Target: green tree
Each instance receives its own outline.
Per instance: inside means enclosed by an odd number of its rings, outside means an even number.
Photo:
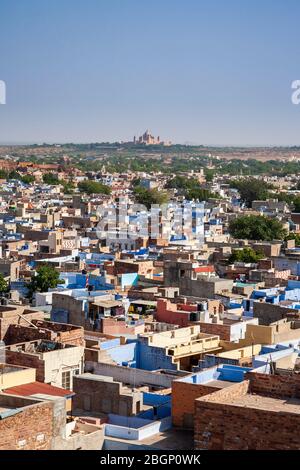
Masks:
[[[24,175],[21,179],[21,181],[25,184],[29,184],[34,183],[35,179],[32,175]]]
[[[295,240],[295,244],[296,246],[300,246],[300,234],[298,234],[294,232],[290,232],[288,236],[284,239],[287,241],[288,240]]]
[[[212,192],[206,189],[203,189],[199,187],[200,188],[193,188],[189,190],[188,191],[186,197],[189,200],[193,200],[191,199],[202,201],[206,201],[209,199],[218,199],[222,198],[219,195]]]
[[[2,169],[0,169],[0,179],[7,179],[8,177],[8,175],[6,171]]]
[[[86,180],[87,181],[80,182],[78,185],[79,191],[84,193],[91,194],[104,194],[108,195],[111,193],[111,189],[108,186],[96,181]]]
[[[8,176],[8,179],[15,179],[20,180],[21,178],[20,174],[16,171],[14,170],[10,172]]]
[[[250,247],[244,247],[246,248],[234,250],[228,260],[229,264],[232,264],[236,262],[253,263],[257,263],[257,261],[263,258],[265,254],[258,252],[257,252]]]
[[[193,199],[201,201],[206,201],[211,198],[220,198],[220,196],[208,190],[201,187],[198,180],[194,178],[187,178],[183,176],[178,175],[170,180],[167,185],[167,188],[177,189],[182,195],[184,195],[187,200],[191,200]]]
[[[51,265],[46,265],[46,264],[38,267],[36,271],[38,273],[33,277],[31,281],[28,285],[29,297],[32,298],[34,293],[39,292],[47,292],[49,288],[56,288],[58,284],[65,282],[59,279],[59,272],[54,269]]]
[[[292,204],[292,208],[293,212],[298,213],[300,213],[300,196],[296,196],[293,200]]]
[[[157,204],[161,205],[166,203],[169,201],[169,197],[167,193],[166,192],[157,190],[156,188],[154,189],[149,190],[145,188],[138,186],[134,188],[134,192],[135,198],[138,203],[143,205],[147,207],[147,209],[150,209],[152,204]]]
[[[54,185],[59,185],[60,183],[60,181],[56,175],[52,173],[47,173],[43,175],[43,181],[45,184]]]
[[[137,178],[139,177],[135,178],[131,181],[131,184],[132,188],[133,188],[140,185],[141,181],[141,178]]]
[[[1,273],[0,275],[0,294],[2,294],[2,295],[8,291],[8,284],[6,280],[5,280],[3,275]]]
[[[277,200],[281,202],[282,201],[284,202],[291,207],[293,206],[295,199],[299,198],[299,196],[295,198],[295,196],[290,194],[288,194],[284,192],[279,192],[275,194]],[[299,202],[300,204],[300,199]]]
[[[74,191],[75,187],[73,183],[71,182],[62,181],[61,183],[63,186],[63,190],[64,194],[72,194]]]
[[[214,177],[214,171],[211,169],[207,169],[207,167],[204,171],[205,176],[206,180],[206,182],[212,182]]]
[[[239,191],[241,199],[246,205],[247,207],[251,207],[253,201],[258,200],[266,200],[270,196],[269,189],[272,189],[272,186],[267,184],[260,180],[253,178],[249,178],[241,180],[235,180],[231,181],[230,186],[237,189]]]
[[[179,175],[177,175],[167,183],[166,187],[168,188],[175,189],[181,189],[186,190],[199,187],[199,181],[194,178],[189,178]]]
[[[282,223],[277,219],[270,218],[265,216],[248,215],[244,215],[232,220],[229,225],[229,231],[231,235],[235,238],[240,239],[259,240],[266,241],[270,241],[274,239],[279,239],[283,240],[287,235],[286,231],[283,227]]]

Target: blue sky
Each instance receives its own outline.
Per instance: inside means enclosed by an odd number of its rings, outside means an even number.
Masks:
[[[7,87],[7,105],[0,105],[0,142],[79,142],[127,140],[149,128],[154,134],[179,143],[230,145],[300,145],[300,107],[291,103],[291,82],[300,78],[300,0],[47,0],[0,0],[0,80],[5,80]]]

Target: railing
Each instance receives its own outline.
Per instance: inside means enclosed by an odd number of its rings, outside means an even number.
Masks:
[[[210,338],[200,338],[196,340],[192,341],[188,344],[177,345],[168,349],[168,354],[171,356],[181,356],[194,353],[200,353],[212,350],[219,348],[219,337],[212,337]]]

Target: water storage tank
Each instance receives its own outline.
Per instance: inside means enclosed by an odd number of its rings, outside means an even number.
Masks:
[[[199,311],[197,312],[191,312],[190,317],[190,321],[200,321],[200,313]]]
[[[206,301],[202,301],[204,302],[200,302],[198,305],[198,311],[203,312],[203,311],[207,311],[208,307],[208,305]]]

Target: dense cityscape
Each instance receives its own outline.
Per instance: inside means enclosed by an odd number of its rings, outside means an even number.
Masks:
[[[135,470],[144,465],[191,465],[205,468],[288,465],[300,449],[300,77],[298,59],[300,0],[52,0],[0,1],[0,461],[2,466],[59,467],[97,468],[102,465]]]
[[[300,268],[300,223],[299,148],[215,148],[130,142],[116,144],[1,146],[0,239],[0,328],[1,354],[0,409],[0,449],[47,450],[139,450],[192,450],[299,449],[300,438],[294,431],[299,420]]]

